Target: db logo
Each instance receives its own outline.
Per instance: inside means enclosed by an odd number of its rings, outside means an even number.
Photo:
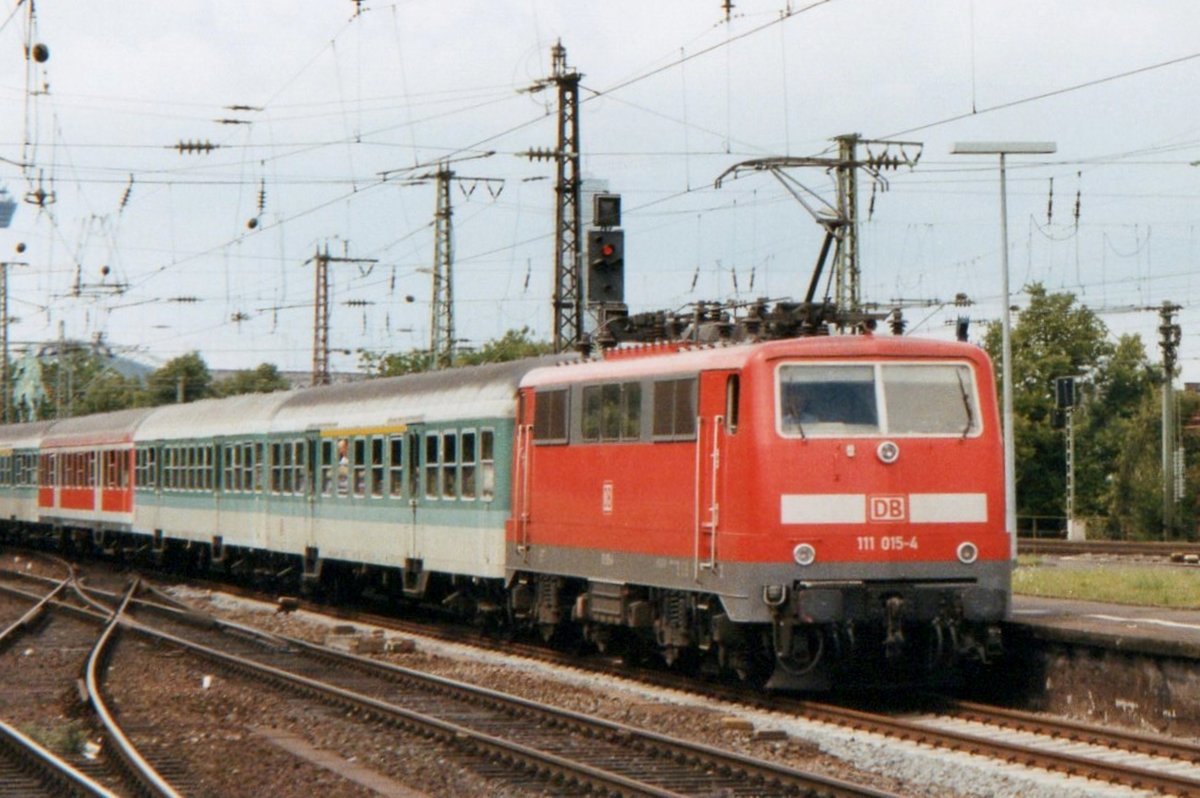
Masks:
[[[868,500],[869,508],[869,520],[873,522],[887,522],[904,521],[907,517],[906,496],[869,496]]]

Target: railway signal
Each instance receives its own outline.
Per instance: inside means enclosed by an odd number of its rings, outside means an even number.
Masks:
[[[587,299],[589,304],[598,303],[624,303],[624,232],[620,230],[600,230],[591,232],[588,237]]]

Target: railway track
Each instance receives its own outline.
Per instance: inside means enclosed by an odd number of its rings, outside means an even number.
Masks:
[[[107,710],[99,675],[112,657],[112,643],[132,634],[175,646],[244,675],[346,707],[387,726],[398,726],[445,742],[495,777],[507,770],[509,782],[571,792],[585,791],[609,795],[757,795],[888,796],[892,793],[768,763],[760,760],[541,705],[491,691],[219,621],[163,604],[131,600],[132,590],[113,613],[89,664],[88,682],[92,700],[129,767],[136,769],[145,794],[174,796],[193,793],[160,775],[168,769],[154,754],[135,748]],[[115,605],[117,597],[106,593],[104,602]]]
[[[950,750],[960,751],[1020,765],[1171,795],[1200,796],[1200,745],[1014,710],[934,696],[927,699],[915,710],[887,713],[867,711],[851,706],[771,695],[746,687],[708,684],[676,673],[614,665],[611,658],[582,659],[538,646],[473,637],[466,639],[461,631],[366,613],[336,610],[336,617],[456,643],[465,643],[501,652],[642,682],[667,689],[688,692],[754,708]]]
[[[103,759],[89,762],[77,754],[66,756],[52,752],[11,723],[0,720],[0,794],[8,796],[63,795],[116,796],[99,780],[114,781]],[[29,664],[24,670],[34,670],[32,682],[27,675],[21,678],[19,688],[6,690],[2,713],[11,720],[16,716],[26,725],[32,725],[63,738],[79,730],[70,723],[64,723],[61,715],[59,697],[81,665],[77,657],[52,657]],[[0,631],[0,651],[7,651],[16,646],[29,646],[21,653],[23,658],[36,650],[53,652],[85,649],[94,636],[87,627],[77,623],[49,623],[46,616],[74,585],[74,571],[64,565],[65,577],[47,582],[44,595],[32,595],[33,606]],[[17,680],[11,668],[8,675],[14,688]],[[14,589],[5,584],[6,592]]]
[[[516,780],[614,795],[887,796],[891,793],[777,765],[738,754],[543,705],[501,693],[210,618],[163,605],[141,602],[135,608],[136,631],[185,649],[242,674],[352,709],[380,722],[444,741],[494,771],[498,765],[511,770]]]
[[[1022,554],[1036,555],[1040,554],[1065,556],[1089,554],[1098,555],[1156,557],[1194,562],[1189,557],[1200,557],[1200,543],[1181,542],[1097,540],[1075,541],[1041,538],[1018,538],[1018,551]]]
[[[1167,794],[1200,796],[1200,746],[1022,712],[941,698],[924,702],[914,710],[892,714],[865,711],[849,706],[764,695],[752,690],[681,680],[676,674],[614,666],[611,659],[583,661],[535,646],[477,639],[471,643],[530,657],[690,692],[787,716],[802,718],[1015,763]],[[421,706],[420,701],[403,682],[413,678],[441,683],[437,678],[386,667],[364,682],[361,668],[378,669],[378,664],[340,652],[332,652],[301,642],[268,636],[252,643],[253,633],[236,625],[220,626],[189,612],[139,604],[138,623],[148,623],[146,613],[152,613],[163,634],[184,640],[203,634],[226,646],[230,640],[249,649],[257,665],[229,665],[281,672],[255,678],[281,679],[309,691],[330,669],[344,681],[338,688],[355,695],[351,703],[363,712],[412,729],[432,729],[454,745],[472,747],[463,731],[436,725],[422,727],[418,719],[392,715],[383,705]],[[342,611],[339,616],[458,643],[464,642],[462,633],[412,622]],[[524,761],[517,765],[530,778],[552,779],[599,788],[596,783],[556,772],[551,766]],[[634,740],[627,731],[612,729],[584,734],[585,740],[614,739],[621,757]],[[505,755],[480,747],[474,755],[494,763],[506,761]],[[443,712],[455,718],[478,711],[460,704]],[[300,651],[327,664],[296,666]],[[651,755],[669,760],[691,755],[675,753]],[[733,779],[747,785],[752,777],[743,772]],[[203,655],[216,658],[241,656],[227,652]],[[702,766],[711,771],[727,768],[724,764]],[[529,710],[519,706],[503,712],[511,714]],[[519,761],[509,756],[507,768]],[[751,794],[775,794],[756,790]]]

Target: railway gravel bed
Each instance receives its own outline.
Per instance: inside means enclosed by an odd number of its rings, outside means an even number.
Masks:
[[[401,714],[402,725],[452,741],[460,753],[452,759],[475,759],[485,770],[517,772],[516,784],[547,785],[552,794],[588,785],[623,794],[763,796],[776,795],[886,796],[892,792],[810,776],[798,770],[769,765],[754,757],[733,755],[645,733],[627,725],[593,721],[589,712],[572,714],[550,709],[544,702],[517,701],[504,693],[484,690],[329,652],[303,649],[295,644],[265,646],[243,640],[246,634],[185,623],[140,606],[136,613],[138,621],[236,657],[306,679],[301,691],[315,696],[324,691],[315,684],[328,684],[366,699],[354,699],[364,725]],[[378,729],[380,740],[394,738],[387,723]],[[414,712],[433,720],[413,722]],[[382,709],[377,701],[402,710]],[[295,682],[272,677],[269,683]]]
[[[841,774],[873,772],[877,785],[906,794],[935,795],[1126,796],[1152,793],[1037,769],[919,743],[884,739],[860,730],[805,720],[790,712],[749,708],[735,701],[728,704],[686,691],[665,690],[577,668],[553,666],[524,657],[511,658],[492,651],[421,639],[414,653],[390,656],[407,666],[501,689],[529,698],[697,739],[802,767],[811,767],[815,761]],[[304,613],[293,615],[274,614],[271,605],[256,605],[213,593],[180,591],[184,595],[233,619],[319,642],[338,635],[331,633],[345,622]],[[360,637],[349,636],[344,644],[353,646]]]

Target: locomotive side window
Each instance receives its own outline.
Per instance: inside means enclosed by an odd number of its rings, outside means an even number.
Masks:
[[[674,379],[654,383],[653,400],[653,438],[658,439],[687,439],[695,436],[697,378]]]
[[[979,432],[979,415],[976,407],[974,386],[970,368],[965,365],[951,364],[914,365],[883,365],[882,370],[889,430],[895,434],[959,434],[965,436]]]
[[[546,391],[539,391],[536,396],[534,427],[534,438],[539,443],[565,443],[567,439],[567,399],[568,393],[566,388]]]
[[[729,375],[726,384],[726,396],[725,419],[726,427],[729,433],[736,433],[739,421],[740,381],[738,375]]]
[[[588,441],[639,440],[641,432],[641,385],[635,382],[585,386],[582,391],[583,409],[581,423],[582,439]]]

